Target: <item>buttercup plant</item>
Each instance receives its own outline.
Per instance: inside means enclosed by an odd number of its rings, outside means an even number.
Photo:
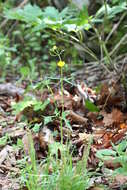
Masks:
[[[51,55],[54,56],[58,56],[59,60],[57,63],[57,65],[60,69],[60,78],[61,90],[62,104],[62,111],[60,119],[60,124],[61,138],[61,144],[63,144],[63,121],[62,121],[64,110],[64,105],[63,90],[63,68],[65,64],[65,63],[63,60],[62,62],[61,55],[62,54],[64,50],[60,50],[56,47],[58,46],[53,46],[52,50],[51,51]]]

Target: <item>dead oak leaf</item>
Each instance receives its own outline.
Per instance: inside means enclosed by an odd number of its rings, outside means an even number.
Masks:
[[[116,125],[124,122],[124,117],[121,111],[117,109],[113,109],[111,113],[109,114],[104,114],[104,118],[103,121],[105,127],[110,126],[114,125],[112,124],[116,124]]]
[[[124,129],[127,128],[127,124],[123,123],[120,124],[120,129]]]
[[[57,102],[58,107],[61,107],[64,102],[64,107],[67,108],[71,108],[72,110],[73,102],[74,102],[73,97],[70,93],[64,90],[63,96],[61,92],[61,91],[56,92],[53,96],[53,97],[50,98],[50,102],[52,103]]]

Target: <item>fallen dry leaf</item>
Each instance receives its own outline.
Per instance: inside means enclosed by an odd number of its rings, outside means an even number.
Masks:
[[[26,131],[22,128],[20,127],[13,127],[11,128],[10,128],[3,130],[3,134],[9,134],[7,135],[12,138],[23,137],[21,136],[25,135]]]
[[[102,187],[94,187],[90,188],[90,190],[104,190],[104,188]]]
[[[127,128],[127,124],[123,123],[121,124],[120,125],[120,129],[124,129]]]
[[[87,124],[88,119],[76,113],[71,110],[68,110],[68,118],[72,121],[79,124]]]
[[[119,110],[117,109],[113,109],[111,113],[110,114],[106,114],[105,112],[103,122],[105,127],[108,127],[113,125],[114,124],[119,124],[124,122],[124,117],[123,113]]]
[[[30,145],[31,141],[30,143],[30,136],[28,135],[31,135],[34,145],[35,150],[36,152],[40,150],[44,150],[43,151],[47,150],[49,144],[55,143],[54,142],[54,140],[52,132],[46,125],[45,127],[43,127],[41,131],[39,133],[35,134],[30,134],[28,133],[23,136],[22,141],[24,145],[24,150],[26,155],[29,155],[30,151],[31,143]]]
[[[115,161],[115,158],[110,156],[109,160],[104,160],[104,165],[108,168],[115,169],[121,166],[121,164],[120,163]]]
[[[92,136],[91,134],[83,133],[79,133],[79,140],[83,142],[85,144],[86,144],[91,140]]]
[[[0,176],[0,189],[3,190],[7,190],[11,189],[16,190],[20,190],[21,188],[20,184],[19,184],[18,180],[12,179],[11,176],[7,175],[9,176]]]
[[[75,99],[73,99],[73,97],[69,92],[64,90],[64,92],[63,97],[61,91],[56,92],[53,96],[53,97],[50,98],[50,102],[52,103],[57,102],[57,106],[60,107],[61,107],[63,103],[64,105],[64,107],[70,109],[72,109],[73,105],[73,101],[74,103]]]
[[[40,131],[38,135],[40,146],[44,151],[46,149],[48,144],[50,144],[54,143],[54,140],[53,135],[50,129],[49,130],[47,126],[44,126],[41,131]]]
[[[117,175],[113,177],[113,180],[111,184],[110,183],[110,188],[114,189],[118,189],[117,188],[122,186],[123,185],[127,184],[127,176],[125,176],[121,174],[117,174]]]
[[[0,155],[0,165],[5,161],[8,156],[9,153],[13,152],[13,150],[12,146],[7,145],[1,150]]]

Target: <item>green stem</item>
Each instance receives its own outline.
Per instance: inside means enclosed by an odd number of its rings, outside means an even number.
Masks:
[[[61,78],[60,80],[61,84],[61,89],[62,103],[62,108],[61,119],[60,123],[61,137],[61,144],[63,144],[63,123],[62,118],[64,110],[64,105],[63,92],[63,70],[61,66],[60,70]]]
[[[108,13],[107,7],[107,3],[106,0],[104,0],[105,12],[105,19],[107,19]]]
[[[101,38],[101,36],[98,31],[95,27],[93,23],[89,20],[90,25],[91,25],[95,32],[98,38],[100,45],[102,48],[107,58],[109,64],[113,63],[112,62],[111,58],[109,54],[106,46],[105,43]]]

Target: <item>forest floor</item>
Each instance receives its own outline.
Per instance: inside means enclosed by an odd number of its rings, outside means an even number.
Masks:
[[[127,183],[127,176],[123,173],[126,172],[126,151],[127,145],[126,141],[127,127],[127,109],[126,94],[119,82],[108,84],[102,84],[100,89],[96,89],[90,88],[81,80],[76,83],[68,83],[63,80],[63,94],[61,91],[60,82],[52,84],[48,84],[43,90],[41,88],[37,90],[40,84],[28,92],[24,90],[27,86],[25,82],[21,84],[16,85],[12,82],[0,84],[0,189],[5,190],[11,189],[16,190],[21,189],[21,170],[23,167],[23,161],[24,155],[29,155],[29,144],[28,133],[31,133],[34,145],[37,160],[42,160],[46,158],[48,154],[48,146],[57,142],[61,142],[65,145],[68,141],[74,149],[73,158],[73,164],[82,159],[83,155],[88,151],[87,170],[95,172],[90,179],[90,185],[89,189],[93,190],[114,189],[127,189],[126,185]],[[36,110],[35,107],[35,103],[29,103],[24,100],[23,97],[34,97],[39,103],[48,100],[48,102],[43,111],[36,101]],[[14,107],[12,106],[16,101],[18,113],[14,113]],[[61,134],[61,122],[62,120],[62,137]],[[64,113],[61,120],[60,114]],[[20,109],[22,105],[24,108]],[[86,149],[90,146],[89,150]],[[21,101],[24,103],[21,105]],[[60,154],[60,149],[58,148]]]

